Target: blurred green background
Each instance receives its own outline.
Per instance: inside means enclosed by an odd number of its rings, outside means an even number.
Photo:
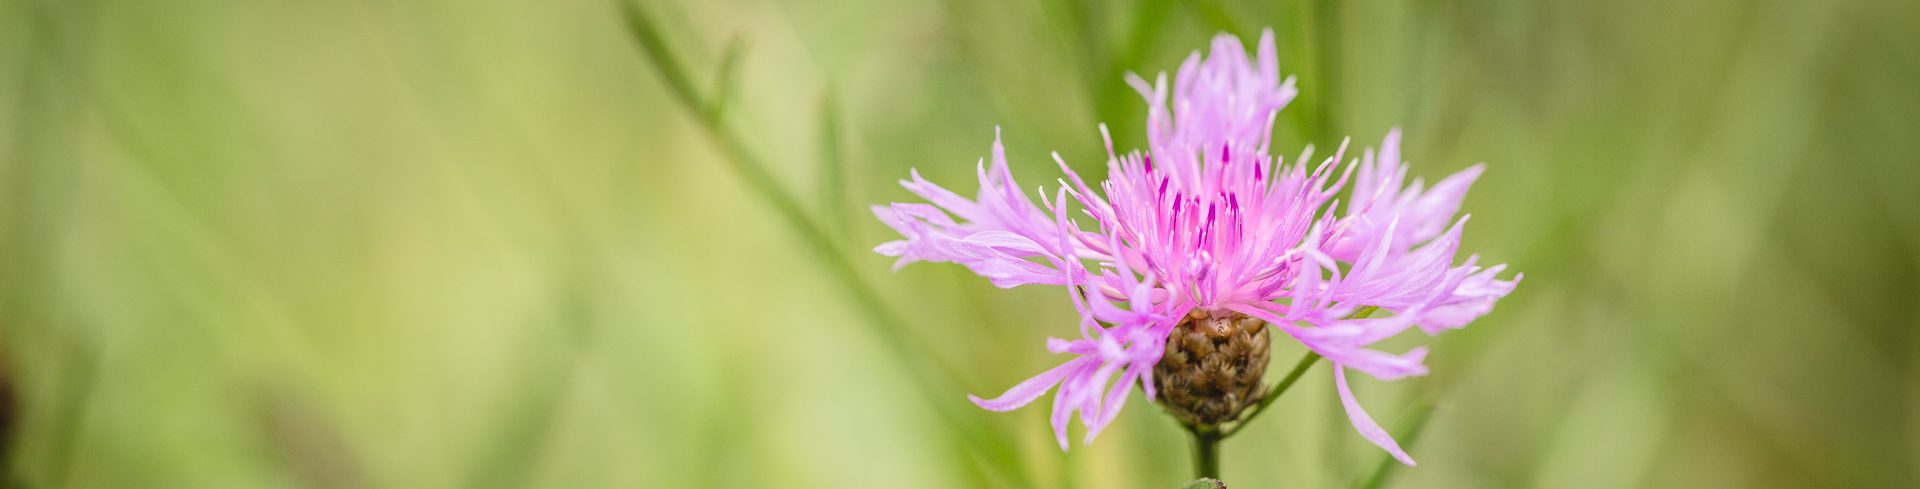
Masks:
[[[1101,439],[1063,454],[1053,445],[1044,404],[1002,415],[972,408],[964,394],[993,394],[1062,360],[1044,351],[1042,337],[1073,335],[1071,308],[1058,288],[997,289],[955,265],[915,265],[895,274],[867,248],[890,237],[864,205],[910,197],[892,183],[913,167],[965,194],[998,125],[1023,184],[1053,186],[1053,149],[1082,171],[1102,175],[1098,121],[1111,123],[1121,147],[1138,147],[1143,106],[1120,74],[1169,70],[1216,32],[1278,32],[1282,71],[1299,75],[1302,95],[1280,120],[1280,153],[1350,135],[1363,145],[1402,125],[1415,173],[1433,179],[1482,160],[1490,166],[1464,206],[1474,216],[1465,247],[1528,274],[1520,289],[1473,327],[1437,338],[1430,377],[1356,386],[1377,420],[1402,434],[1433,409],[1411,450],[1423,465],[1386,474],[1395,487],[1907,487],[1920,477],[1920,2],[1857,0],[1536,1],[1524,0],[1047,1],[643,1],[691,89],[725,101],[717,127],[678,100],[658,62],[635,43],[617,0],[399,2],[6,0],[0,6],[0,372],[11,401],[5,481],[15,487],[1175,487],[1190,477],[1183,431],[1138,395]],[[1236,487],[1347,487],[1373,474],[1384,456],[1350,430],[1322,365],[1225,450],[1225,478]],[[1301,350],[1289,343],[1274,359],[1289,366]],[[766,178],[738,170],[748,154]],[[881,291],[868,302],[849,283]]]

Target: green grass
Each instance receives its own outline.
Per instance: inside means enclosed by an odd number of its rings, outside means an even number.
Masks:
[[[1414,172],[1431,180],[1483,160],[1489,169],[1468,199],[1467,248],[1528,275],[1491,316],[1434,340],[1431,376],[1388,383],[1357,377],[1356,391],[1384,427],[1417,434],[1418,468],[1395,468],[1346,426],[1325,369],[1314,369],[1224,449],[1223,479],[1237,487],[1905,487],[1917,482],[1920,335],[1920,163],[1920,7],[1894,2],[1835,2],[1227,1],[668,2],[143,2],[15,0],[0,6],[0,192],[0,363],[20,409],[6,476],[22,487],[851,487],[1177,487],[1190,482],[1185,432],[1138,396],[1097,442],[1059,454],[1039,405],[1004,415],[974,409],[965,394],[992,395],[1060,361],[1041,341],[1073,333],[1072,310],[1056,288],[997,289],[956,266],[915,265],[895,273],[867,248],[889,237],[864,206],[910,197],[893,183],[912,169],[965,194],[998,125],[1023,184],[1052,186],[1056,149],[1078,172],[1101,176],[1100,121],[1124,148],[1140,145],[1140,101],[1118,76],[1171,70],[1215,31],[1277,31],[1283,72],[1299,75],[1302,97],[1280,117],[1276,153],[1375,143],[1390,127],[1403,126]],[[626,5],[645,8],[653,41],[636,44]],[[1282,344],[1276,370],[1305,352]]]

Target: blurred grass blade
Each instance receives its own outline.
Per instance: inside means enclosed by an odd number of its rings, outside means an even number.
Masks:
[[[773,207],[798,233],[802,241],[824,260],[834,275],[855,297],[858,304],[890,348],[907,357],[905,363],[918,378],[916,384],[931,388],[931,384],[953,385],[959,377],[956,370],[946,364],[925,347],[926,342],[909,340],[904,324],[880,299],[876,290],[862,280],[852,262],[833,245],[835,241],[816,219],[806,213],[796,197],[779,184],[754,153],[748,149],[743,141],[710,116],[702,97],[696,92],[645,10],[637,2],[619,1],[634,38],[686,107],[697,114],[709,137],[725,151],[724,161],[745,180],[753,192]],[[945,378],[925,369],[927,362],[932,362]]]
[[[807,214],[794,194],[782,187],[740,137],[726,129],[707,107],[651,17],[637,1],[617,0],[632,36],[684,106],[696,115],[706,133],[725,153],[723,160],[750,186],[750,190],[774,208],[795,230],[801,239],[824,263],[834,280],[853,296],[859,311],[896,360],[916,390],[950,429],[946,432],[960,448],[982,457],[973,475],[982,485],[989,474],[984,471],[990,467],[1011,475],[1017,481],[1027,481],[1025,465],[1002,430],[973,425],[959,409],[970,408],[949,390],[959,384],[959,371],[934,353],[928,342],[915,339],[903,320],[885,305],[877,290],[863,280],[851,259],[840,250],[833,235],[815,218]]]
[[[549,355],[557,354],[563,358],[579,359],[594,342],[595,309],[592,297],[593,282],[586,268],[576,264],[567,268],[568,274],[551,300],[557,305],[554,318],[544,318],[527,331],[568,331],[559,345],[537,340],[542,337],[536,334],[519,343],[522,350],[516,357],[526,364],[513,370],[518,378],[506,379],[504,385],[509,385],[506,412],[494,425],[489,439],[481,445],[478,460],[462,487],[487,488],[523,487],[529,485],[541,452],[553,436],[558,419],[564,411],[578,371],[582,368],[578,361],[554,361]]]
[[[0,462],[0,483],[8,487],[68,487],[83,469],[81,451],[100,386],[105,378],[105,359],[95,326],[59,309],[60,288],[16,285],[59,283],[61,239],[73,225],[64,210],[72,199],[63,189],[72,188],[83,165],[74,165],[81,138],[60,129],[81,119],[79,108],[94,80],[78,67],[93,64],[93,50],[85,40],[98,36],[91,23],[66,21],[61,12],[94,13],[85,2],[35,2],[17,5],[19,31],[7,32],[26,41],[12,72],[5,76],[16,91],[0,113],[0,128],[7,129],[0,150],[0,215],[0,276],[14,286],[0,297],[0,352],[4,354],[14,419],[4,460]]]
[[[1056,23],[1052,29],[1056,32],[1068,34],[1067,42],[1082,49],[1083,66],[1090,81],[1094,82],[1111,71],[1107,64],[1111,61],[1105,50],[1104,34],[1101,30],[1101,21],[1105,18],[1097,3],[1083,0],[1061,0],[1057,1],[1040,2],[1042,8],[1046,9],[1049,20]],[[956,5],[966,2],[948,2]]]
[[[831,248],[820,244],[830,242],[829,237],[810,216],[806,215],[796,199],[779,184],[741,140],[728,131],[714,115],[706,98],[696,91],[684,67],[667,44],[652,18],[638,2],[622,0],[616,2],[622,9],[630,34],[647,55],[647,60],[661,74],[680,103],[696,115],[706,132],[725,152],[723,160],[751,186],[751,193],[767,200],[806,240],[833,261],[839,254]]]
[[[59,358],[60,369],[57,375],[61,388],[56,391],[59,398],[55,405],[65,407],[51,417],[49,424],[54,427],[50,437],[53,448],[47,450],[46,466],[52,469],[48,487],[63,487],[75,478],[77,457],[88,410],[93,404],[102,375],[102,361],[96,348],[66,334],[59,334],[56,339],[66,351]]]
[[[830,88],[822,97],[820,105],[820,120],[819,137],[820,159],[819,194],[823,214],[831,228],[839,231],[838,235],[844,236],[848,229],[845,189],[845,162],[841,145],[840,118],[835,98]]]
[[[1128,42],[1123,48],[1113,66],[1114,74],[1135,69],[1148,49],[1157,42],[1163,29],[1167,25],[1166,18],[1171,14],[1174,4],[1173,0],[1146,0],[1138,11],[1134,12],[1134,22],[1130,29]],[[1098,81],[1106,85],[1124,86],[1119,77],[1111,77]]]
[[[289,473],[310,487],[343,489],[371,487],[369,476],[336,424],[325,415],[312,399],[297,391],[282,384],[263,382],[253,389],[252,404],[255,418],[271,452],[285,464]]]
[[[1410,450],[1416,442],[1435,410],[1435,403],[1426,403],[1412,412],[1401,431],[1399,441],[1403,450]],[[1372,474],[1356,487],[1363,489],[1380,489],[1386,482],[1402,464],[1390,455],[1384,455]]]
[[[1318,103],[1314,105],[1316,141],[1330,143],[1338,138],[1341,130],[1336,109],[1341,99],[1340,74],[1341,2],[1337,0],[1304,0],[1310,11],[1312,37],[1314,58],[1313,63],[1315,86],[1303,90],[1313,90],[1319,93]]]
[[[1166,18],[1173,13],[1174,4],[1173,0],[1145,0],[1134,14],[1126,42],[1112,59],[1102,64],[1106,71],[1095,74],[1097,78],[1089,81],[1095,88],[1093,106],[1096,121],[1107,124],[1119,130],[1120,143],[1127,143],[1128,134],[1133,133],[1136,118],[1127,113],[1127,107],[1138,102],[1131,88],[1122,81],[1126,72],[1140,70],[1141,61],[1151,47],[1157,43],[1166,25]]]
[[[681,102],[691,104],[698,110],[701,97],[695,90],[693,84],[670,48],[666,43],[647,10],[634,1],[618,1],[629,31],[636,42],[653,62],[654,66]]]
[[[738,80],[737,70],[739,63],[745,52],[745,42],[741,36],[736,35],[728,42],[713,81],[714,86],[707,104],[708,117],[716,121],[724,121],[727,106],[737,90]]]
[[[1197,0],[1190,3],[1206,25],[1216,31],[1227,32],[1239,36],[1244,37],[1251,32],[1250,28],[1240,20],[1243,16],[1237,12],[1232,11],[1230,6],[1219,0]]]

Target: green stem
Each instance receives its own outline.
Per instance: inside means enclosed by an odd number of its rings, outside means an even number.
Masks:
[[[1295,366],[1255,407],[1249,414],[1236,423],[1233,427],[1222,432],[1222,438],[1235,434],[1246,426],[1256,417],[1263,412],[1301,377],[1322,356],[1310,351],[1298,361]]]
[[[1200,479],[1212,478],[1216,479],[1220,478],[1219,446],[1223,436],[1216,432],[1204,432],[1197,429],[1190,429],[1194,442],[1193,455],[1195,478]]]
[[[1263,412],[1302,377],[1322,356],[1310,350],[1281,381],[1275,385],[1249,413],[1231,427],[1221,430],[1214,427],[1201,428],[1187,426],[1194,439],[1194,465],[1197,478],[1219,478],[1219,443],[1242,430],[1255,418]],[[1379,309],[1373,306],[1360,307],[1345,319],[1359,319],[1368,317]]]
[[[1316,353],[1310,351],[1298,361],[1293,369],[1263,397],[1254,409],[1232,427],[1221,432],[1220,438],[1230,437],[1245,427],[1255,418],[1263,412],[1294,384],[1316,362],[1322,357]],[[1346,319],[1359,319],[1368,317],[1379,309],[1373,306],[1367,306],[1358,309],[1352,314],[1348,315]]]

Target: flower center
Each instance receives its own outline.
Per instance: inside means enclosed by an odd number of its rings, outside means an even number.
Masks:
[[[1154,379],[1159,390],[1158,401],[1173,416],[1187,426],[1203,430],[1216,430],[1220,425],[1237,420],[1245,410],[1257,404],[1265,392],[1261,382],[1270,356],[1270,334],[1263,320],[1230,311],[1196,311],[1178,325],[1168,339],[1163,357],[1154,369]]]

